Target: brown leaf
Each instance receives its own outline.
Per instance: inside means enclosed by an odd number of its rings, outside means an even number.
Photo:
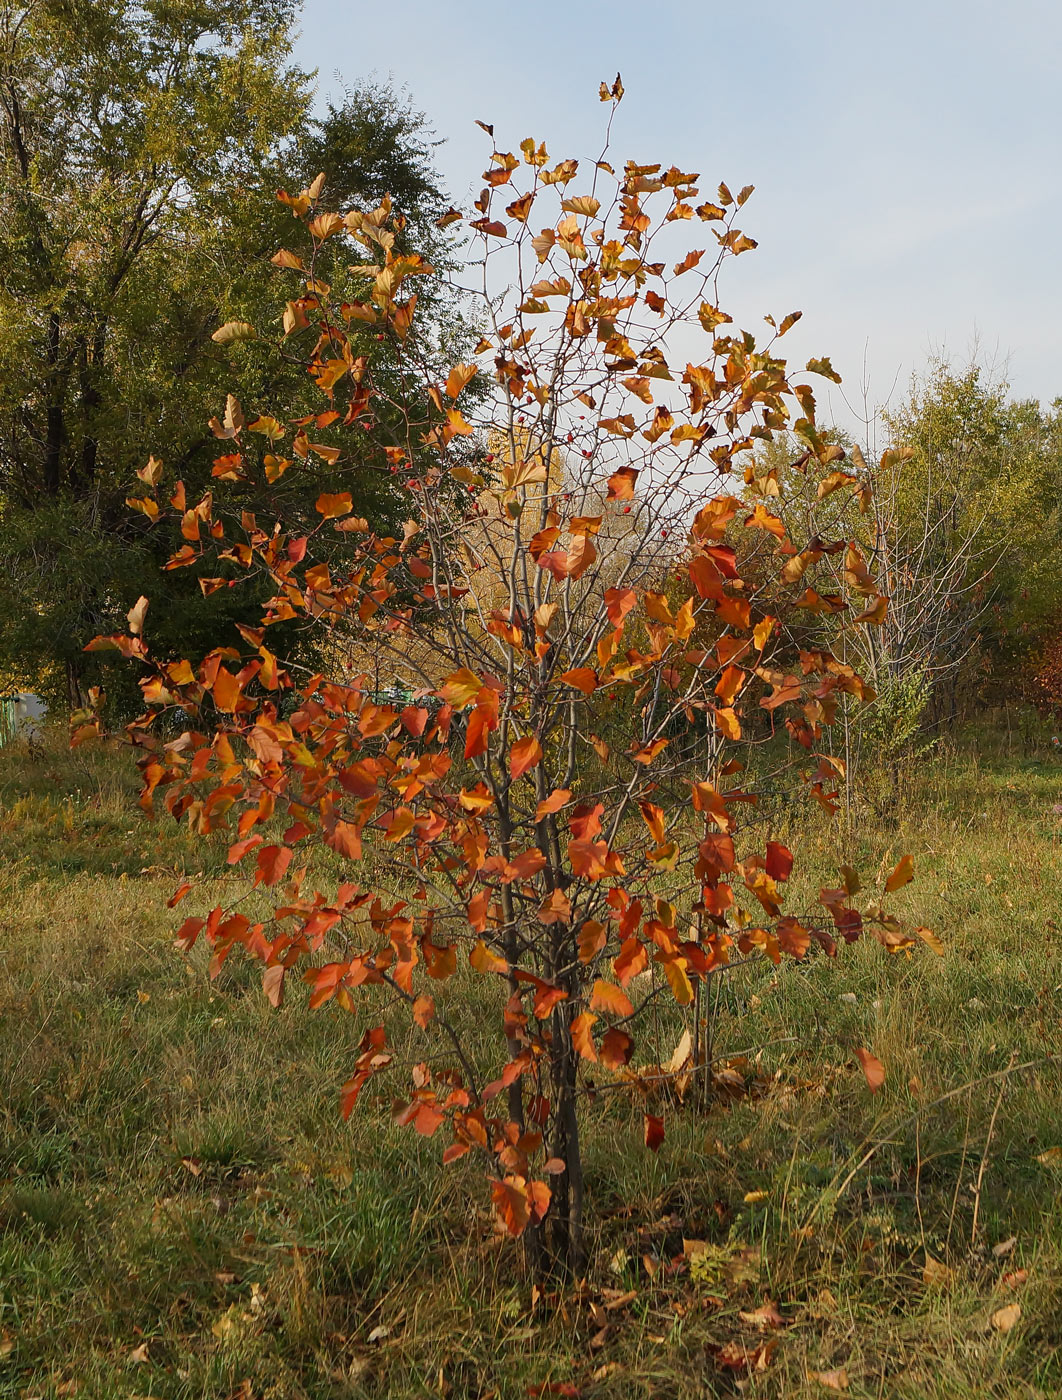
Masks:
[[[945,1287],[950,1285],[954,1277],[954,1271],[944,1263],[934,1258],[927,1253],[922,1275],[923,1281],[927,1287]]]
[[[741,1320],[762,1330],[777,1328],[785,1325],[785,1319],[772,1301],[768,1300],[758,1308],[749,1312],[738,1312]]]

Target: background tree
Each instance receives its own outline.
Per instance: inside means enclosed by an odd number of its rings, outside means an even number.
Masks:
[[[893,793],[898,771],[917,743],[931,741],[943,725],[982,704],[1019,693],[1038,649],[1058,615],[1062,574],[1058,550],[1058,458],[1053,417],[1033,402],[1009,402],[1005,385],[974,362],[961,369],[937,360],[911,382],[907,399],[865,426],[868,438],[881,434],[888,445],[879,457],[834,428],[822,434],[838,447],[834,474],[823,482],[808,479],[806,446],[793,437],[763,446],[745,475],[748,481],[770,482],[784,520],[807,519],[813,509],[836,530],[846,533],[870,564],[888,600],[876,625],[850,631],[844,646],[875,691],[875,702],[843,725],[850,782],[861,754],[889,776]],[[810,632],[832,646],[843,633],[845,620],[828,597],[808,599]],[[836,559],[838,582],[850,561]]]
[[[353,90],[319,122],[309,116],[310,78],[289,61],[296,0],[199,0],[179,6],[130,0],[38,0],[0,6],[0,213],[0,327],[0,569],[20,584],[0,624],[0,666],[20,671],[55,702],[81,703],[100,660],[83,655],[84,642],[102,627],[116,624],[174,546],[124,505],[152,452],[198,491],[215,471],[216,441],[207,425],[233,388],[249,403],[280,388],[293,415],[309,404],[302,380],[265,340],[222,346],[211,338],[220,323],[275,315],[273,253],[291,225],[290,212],[275,200],[276,188],[306,182],[321,154],[335,161],[337,199],[373,199],[385,175],[418,231],[422,231],[446,207],[430,164],[432,138],[408,99],[377,83]],[[246,590],[204,607],[196,579],[170,572],[155,618],[159,646],[204,647],[222,604],[234,618],[253,606]],[[376,516],[393,509],[393,485],[371,471],[359,485],[359,506]],[[244,504],[274,509],[274,493],[291,503],[311,469],[307,463]],[[134,703],[115,679],[114,701]]]

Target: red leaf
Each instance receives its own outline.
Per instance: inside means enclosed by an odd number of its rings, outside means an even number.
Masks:
[[[219,667],[212,689],[215,704],[218,709],[225,713],[234,713],[240,698],[240,685],[236,678],[224,667]]]
[[[662,1117],[646,1113],[644,1120],[644,1137],[645,1143],[653,1152],[657,1152],[662,1144],[665,1136],[664,1127],[664,1121]]]
[[[612,587],[605,590],[604,599],[609,619],[614,627],[619,627],[625,618],[635,607],[638,597],[632,588],[618,588]]]
[[[529,1215],[527,1196],[523,1184],[513,1177],[508,1177],[492,1184],[492,1195],[496,1213],[510,1235],[517,1238],[528,1225]]]
[[[275,885],[282,879],[293,857],[293,852],[290,847],[271,845],[262,847],[256,855],[257,871],[255,884],[263,883],[268,887]]]
[[[612,1027],[605,1033],[600,1045],[600,1059],[602,1064],[615,1071],[620,1069],[630,1062],[634,1046],[633,1039],[617,1027]]]
[[[626,500],[634,497],[638,471],[630,467],[623,467],[608,478],[607,499],[612,500]]]
[[[546,816],[555,813],[563,808],[571,799],[572,793],[567,789],[556,789],[548,797],[538,804],[534,821],[539,822]]]
[[[429,715],[429,711],[422,707],[408,706],[401,711],[400,718],[402,724],[413,737],[418,738],[423,735]]]
[[[773,841],[767,843],[766,854],[766,869],[768,874],[777,881],[786,881],[789,877],[793,864],[793,856],[790,850],[782,844]]]
[[[570,1025],[572,1044],[577,1053],[583,1058],[596,1063],[597,1055],[592,1036],[592,1028],[598,1018],[591,1013],[584,1011],[574,1018]]]

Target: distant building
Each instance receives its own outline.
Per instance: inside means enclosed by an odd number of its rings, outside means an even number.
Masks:
[[[16,737],[29,735],[39,730],[47,715],[47,706],[39,696],[29,692],[17,692],[7,696],[0,696],[0,745],[10,741]]]

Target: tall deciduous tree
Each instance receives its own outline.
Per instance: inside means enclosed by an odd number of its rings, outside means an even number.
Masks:
[[[99,666],[81,650],[91,635],[121,617],[170,550],[124,503],[137,486],[135,474],[154,453],[195,489],[211,479],[218,451],[207,420],[223,411],[226,391],[257,399],[293,379],[291,367],[270,348],[276,313],[270,256],[289,233],[291,212],[276,200],[277,186],[298,188],[330,159],[337,200],[374,199],[385,181],[398,191],[398,207],[422,233],[446,205],[431,167],[432,141],[421,115],[390,87],[369,83],[317,121],[310,117],[311,80],[289,58],[299,0],[6,0],[0,7],[0,569],[19,586],[0,623],[0,667],[22,667],[57,698],[79,705]],[[235,618],[247,611],[247,591],[204,605],[196,580],[171,574],[155,615],[159,638],[193,651],[224,609]],[[359,497],[359,508],[385,515],[395,492],[378,474],[367,473]],[[245,498],[247,508],[273,509],[274,485],[290,511],[305,470]],[[259,322],[265,337],[227,345],[212,337],[224,321]],[[283,395],[292,415],[316,408],[299,384]]]

